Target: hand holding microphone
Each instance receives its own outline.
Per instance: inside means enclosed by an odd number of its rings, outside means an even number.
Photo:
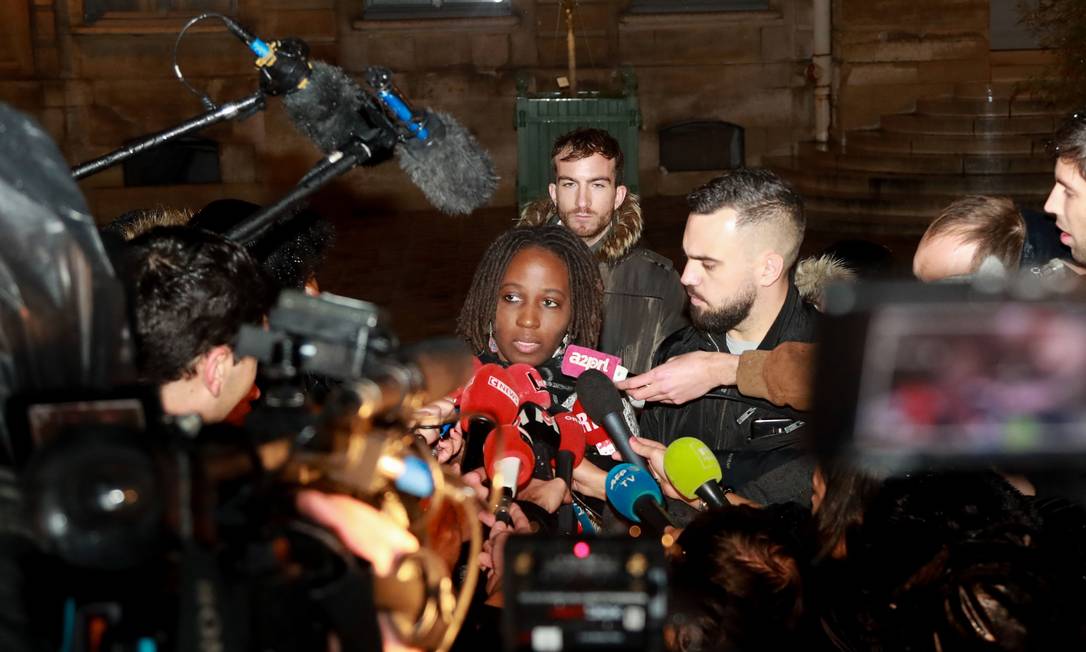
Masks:
[[[654,536],[661,536],[667,527],[674,525],[663,506],[663,497],[659,487],[646,471],[632,464],[625,463],[616,466],[608,473],[606,483],[608,500],[623,517],[637,524],[641,524],[647,535]]]
[[[726,497],[727,491],[720,483],[723,477],[722,469],[715,455],[703,441],[693,437],[683,437],[671,442],[663,456],[664,469],[670,482],[682,497],[687,500],[701,499],[710,508],[721,508],[728,504]]]

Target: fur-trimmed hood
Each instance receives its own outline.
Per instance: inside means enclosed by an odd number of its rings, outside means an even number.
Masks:
[[[636,194],[628,193],[626,198],[613,215],[611,228],[599,246],[594,248],[599,261],[607,265],[613,265],[623,258],[640,241],[643,228],[642,214],[639,198]],[[555,204],[548,199],[540,199],[526,205],[522,210],[516,226],[536,226],[553,223],[558,219]]]
[[[797,263],[795,275],[795,284],[802,298],[817,307],[821,310],[826,286],[832,282],[849,281],[856,279],[856,273],[839,259],[831,255],[809,257],[801,260]]]

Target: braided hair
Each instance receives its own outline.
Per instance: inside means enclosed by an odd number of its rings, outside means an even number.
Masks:
[[[476,269],[471,286],[457,320],[457,333],[465,338],[477,355],[487,351],[490,334],[489,329],[495,318],[499,287],[509,265],[515,255],[525,248],[536,247],[549,251],[559,257],[567,268],[572,296],[572,314],[567,333],[573,343],[592,348],[596,346],[602,320],[603,284],[595,258],[587,246],[572,232],[560,225],[539,226],[514,228],[503,233],[488,247]]]

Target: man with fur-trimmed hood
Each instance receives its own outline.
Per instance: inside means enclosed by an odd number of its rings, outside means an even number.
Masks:
[[[582,128],[561,136],[554,144],[551,155],[556,180],[549,185],[550,202],[543,200],[527,205],[521,215],[519,225],[537,225],[560,222],[579,236],[597,256],[605,288],[604,315],[599,347],[602,351],[618,356],[631,373],[641,373],[650,369],[653,352],[663,340],[687,324],[683,314],[686,295],[670,260],[639,245],[643,226],[639,200],[622,185],[623,154],[617,141],[606,130]]]

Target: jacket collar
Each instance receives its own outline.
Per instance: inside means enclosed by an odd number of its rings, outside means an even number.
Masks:
[[[643,222],[639,196],[629,192],[626,198],[612,216],[612,222],[605,237],[592,248],[600,263],[610,266],[616,264],[630,252],[640,241],[643,229]],[[557,208],[549,199],[541,199],[526,205],[522,210],[516,226],[538,226],[558,222]]]

